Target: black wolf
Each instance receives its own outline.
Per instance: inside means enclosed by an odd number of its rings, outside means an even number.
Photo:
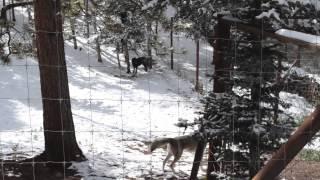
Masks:
[[[149,63],[151,63],[151,58],[143,57],[139,57],[137,58],[132,58],[131,63],[132,61],[132,65],[134,69],[133,71],[133,75],[134,77],[137,73],[137,70],[138,66],[142,65],[144,66],[144,70],[147,72],[148,71]]]

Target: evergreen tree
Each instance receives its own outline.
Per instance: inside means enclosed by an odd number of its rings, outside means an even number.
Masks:
[[[282,83],[281,76],[287,68],[282,63],[287,60],[285,55],[282,50],[284,49],[283,45],[273,40],[264,38],[262,33],[259,35],[246,32],[240,32],[235,25],[231,32],[232,36],[228,46],[221,48],[229,54],[224,53],[224,63],[228,64],[229,69],[224,69],[224,71],[228,71],[227,76],[222,77],[226,87],[224,93],[210,93],[203,101],[205,108],[200,119],[189,125],[199,125],[199,132],[196,133],[211,141],[218,140],[217,147],[219,153],[215,154],[216,158],[223,166],[221,170],[230,176],[239,177],[253,177],[267,159],[265,158],[279,147],[280,143],[284,141],[290,134],[294,128],[296,123],[292,117],[285,112],[290,105],[280,100],[279,93],[284,90],[284,84]],[[229,16],[234,19],[246,23],[251,26],[265,31],[274,32],[281,28],[298,29],[302,27],[303,31],[317,34],[318,28],[312,25],[316,18],[316,11],[308,19],[307,10],[316,10],[315,6],[309,3],[300,3],[299,12],[294,12],[298,6],[300,2],[290,3],[281,3],[277,1],[266,0],[264,1],[256,1],[238,2],[236,8],[235,4],[226,6],[224,12],[212,9],[212,12]],[[193,7],[201,7],[201,5],[191,7],[186,4],[185,9],[191,9],[182,12],[182,16],[196,24],[201,24],[201,18],[198,19],[196,15],[191,15],[187,12],[194,12]],[[193,30],[203,31],[201,34],[208,32],[206,28],[195,27]],[[202,3],[198,1],[183,1],[195,5]],[[291,21],[288,15],[296,19]]]

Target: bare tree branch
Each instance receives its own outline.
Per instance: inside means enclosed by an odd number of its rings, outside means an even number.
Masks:
[[[11,9],[17,7],[31,5],[35,2],[31,1],[28,1],[30,2],[25,2],[15,3],[4,6],[1,10],[0,20],[8,21],[7,20],[6,12]]]

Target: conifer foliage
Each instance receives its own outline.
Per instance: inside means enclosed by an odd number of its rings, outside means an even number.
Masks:
[[[285,79],[281,78],[289,68],[284,66],[284,62],[288,62],[285,52],[285,46],[274,40],[263,37],[262,31],[274,32],[280,28],[298,29],[303,32],[317,34],[320,29],[316,26],[311,25],[317,21],[317,12],[315,4],[308,3],[285,1],[267,1],[257,1],[237,2],[238,7],[230,5],[223,9],[210,9],[216,12],[216,16],[211,17],[217,21],[218,16],[227,16],[239,22],[243,22],[251,26],[262,30],[260,35],[250,33],[238,30],[235,24],[231,30],[231,37],[227,47],[223,47],[224,51],[224,63],[227,63],[229,68],[221,71],[228,71],[228,76],[218,77],[225,83],[225,93],[210,93],[203,99],[204,111],[199,113],[203,115],[193,123],[188,125],[194,126],[198,125],[199,129],[196,133],[200,134],[204,138],[210,141],[215,141],[217,152],[214,157],[221,165],[220,170],[229,176],[234,177],[253,177],[263,165],[269,155],[280,147],[279,146],[290,134],[296,126],[296,121],[285,111],[291,105],[282,101],[279,96],[280,92],[285,90]],[[195,16],[184,16],[195,23],[201,21]],[[187,1],[190,3],[198,4],[194,1]]]

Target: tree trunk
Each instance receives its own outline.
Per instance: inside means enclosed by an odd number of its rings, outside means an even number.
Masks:
[[[152,23],[153,22],[149,21],[147,23],[147,54],[149,62],[149,68],[152,69],[152,52],[151,41],[152,27]]]
[[[43,0],[38,0],[34,2],[35,18],[35,23],[37,39],[37,51],[39,63],[41,88],[43,108],[43,121],[45,145],[43,156],[46,160],[55,164],[58,162],[66,162],[84,160],[85,158],[76,141],[75,130],[72,116],[69,91],[68,82],[67,71],[65,59],[64,42],[62,31],[61,2],[60,0],[51,1]]]
[[[301,67],[301,48],[302,50],[301,46],[298,46],[297,53],[297,61],[296,65],[297,67]]]
[[[97,57],[98,62],[102,63],[101,49],[99,39],[99,38],[98,36],[95,40],[96,45]]]
[[[3,7],[6,6],[6,0],[3,0]]]
[[[96,46],[97,56],[98,62],[102,63],[102,59],[101,52],[100,42],[99,39],[100,35],[98,35],[98,36],[95,40]],[[94,14],[93,21],[93,27],[96,35],[97,34],[100,32],[98,32],[96,18],[96,14]]]
[[[197,39],[196,42],[196,78],[195,89],[198,93],[200,89],[199,84],[199,57],[200,59],[199,54],[200,49],[199,45],[200,47],[199,43],[199,39]]]
[[[29,6],[27,7],[28,21],[31,22],[32,21],[32,17],[31,13],[32,9],[31,8],[33,7]]]
[[[249,174],[251,179],[256,173],[257,173],[260,168],[260,149],[258,148],[259,144],[259,139],[260,139],[259,135],[252,137],[249,142]],[[259,122],[260,124],[262,118],[261,114],[259,110],[260,110],[260,86],[259,82],[253,82],[253,83],[250,89],[251,89],[251,103],[254,104],[253,106],[256,113],[255,114],[255,118],[258,124]]]
[[[220,93],[221,92],[225,92],[225,89],[224,78],[228,77],[228,74],[227,69],[229,68],[228,64],[224,61],[224,58],[225,50],[230,40],[229,41],[230,35],[230,25],[229,25],[223,21],[220,16],[218,23],[215,28],[215,37],[216,39],[214,45],[214,53],[213,64],[215,65],[215,69],[214,73],[215,75],[213,79],[214,79],[213,88],[214,92]]]
[[[174,63],[173,60],[173,51],[174,53],[173,48],[173,20],[174,20],[172,16],[171,19],[171,24],[170,39],[170,46],[171,50],[170,48],[171,54],[171,69],[173,70]]]
[[[278,124],[279,112],[279,108],[280,94],[280,90],[278,87],[277,90],[275,93],[276,101],[273,108],[274,109],[274,113],[273,122],[274,124]],[[276,85],[279,86],[280,86],[281,80],[282,65],[282,61],[280,58],[277,63],[276,80]]]
[[[259,143],[257,143],[256,139],[253,139],[249,144],[249,153],[250,159],[248,165],[249,163],[249,174],[250,178],[253,178],[255,174],[259,171],[260,167],[260,156],[259,147]]]
[[[118,42],[117,41],[116,48],[117,57],[118,65],[119,69],[121,69],[120,57],[119,56],[120,50],[120,46]]]
[[[74,49],[77,49],[78,48],[76,36],[75,23],[76,22],[74,18],[70,17],[70,24],[71,28],[72,36],[74,47]]]
[[[214,54],[213,63],[215,68],[214,71],[215,77],[214,75],[213,91],[216,93],[222,93],[227,91],[225,90],[229,91],[225,85],[224,80],[225,82],[225,78],[228,78],[228,72],[225,71],[230,67],[228,63],[224,61],[224,56],[227,45],[228,46],[230,35],[230,25],[227,24],[222,21],[220,16],[218,23],[215,28],[215,38],[218,38],[215,40],[214,47]],[[216,151],[216,147],[220,142],[221,141],[217,139],[209,143],[209,149],[208,164],[207,173],[208,179],[212,179],[213,178],[209,175],[214,171],[219,171],[219,166],[216,161],[214,155]]]
[[[191,180],[197,179],[197,176],[199,168],[203,155],[207,142],[203,140],[199,141],[199,142],[195,152],[195,155],[192,168],[191,172],[190,179]]]
[[[86,28],[86,36],[88,39],[90,35],[90,31],[89,18],[89,11],[88,0],[84,0],[85,10],[85,14]]]
[[[12,21],[16,21],[15,15],[15,11],[13,7],[12,9]],[[14,0],[12,0],[12,4],[14,4]]]
[[[157,19],[156,21],[156,25],[155,29],[156,37],[155,35],[156,39],[158,35],[158,29],[159,23]]]
[[[127,74],[131,73],[130,66],[129,54],[128,45],[128,41],[127,39],[123,39],[122,43],[123,47],[123,49],[125,57],[125,61],[127,65],[127,72],[125,73],[129,73]]]
[[[253,136],[250,140],[249,145],[249,172],[250,178],[254,178],[252,177],[259,171],[260,167],[260,154],[261,154],[259,146],[259,139],[260,139],[259,135],[255,136],[254,134]],[[253,82],[251,86],[251,103],[255,105],[253,105],[255,111],[256,111],[255,115],[256,123],[261,123],[262,119],[261,113],[260,110],[261,102],[260,98],[261,94],[261,86],[260,81],[253,80]],[[256,58],[261,60],[263,57],[262,50],[263,47],[262,42],[263,38],[264,35],[262,31],[260,31],[259,34],[252,34],[252,35],[253,42],[260,42],[258,43],[253,43],[253,50],[258,52],[258,57]],[[256,8],[255,9],[255,15],[257,15],[261,13],[261,6],[262,0],[255,0],[252,7]],[[255,79],[260,78],[262,78],[260,73],[258,72],[253,74],[253,75]],[[260,22],[258,21],[252,20],[258,25]],[[261,61],[259,62],[262,63]]]

